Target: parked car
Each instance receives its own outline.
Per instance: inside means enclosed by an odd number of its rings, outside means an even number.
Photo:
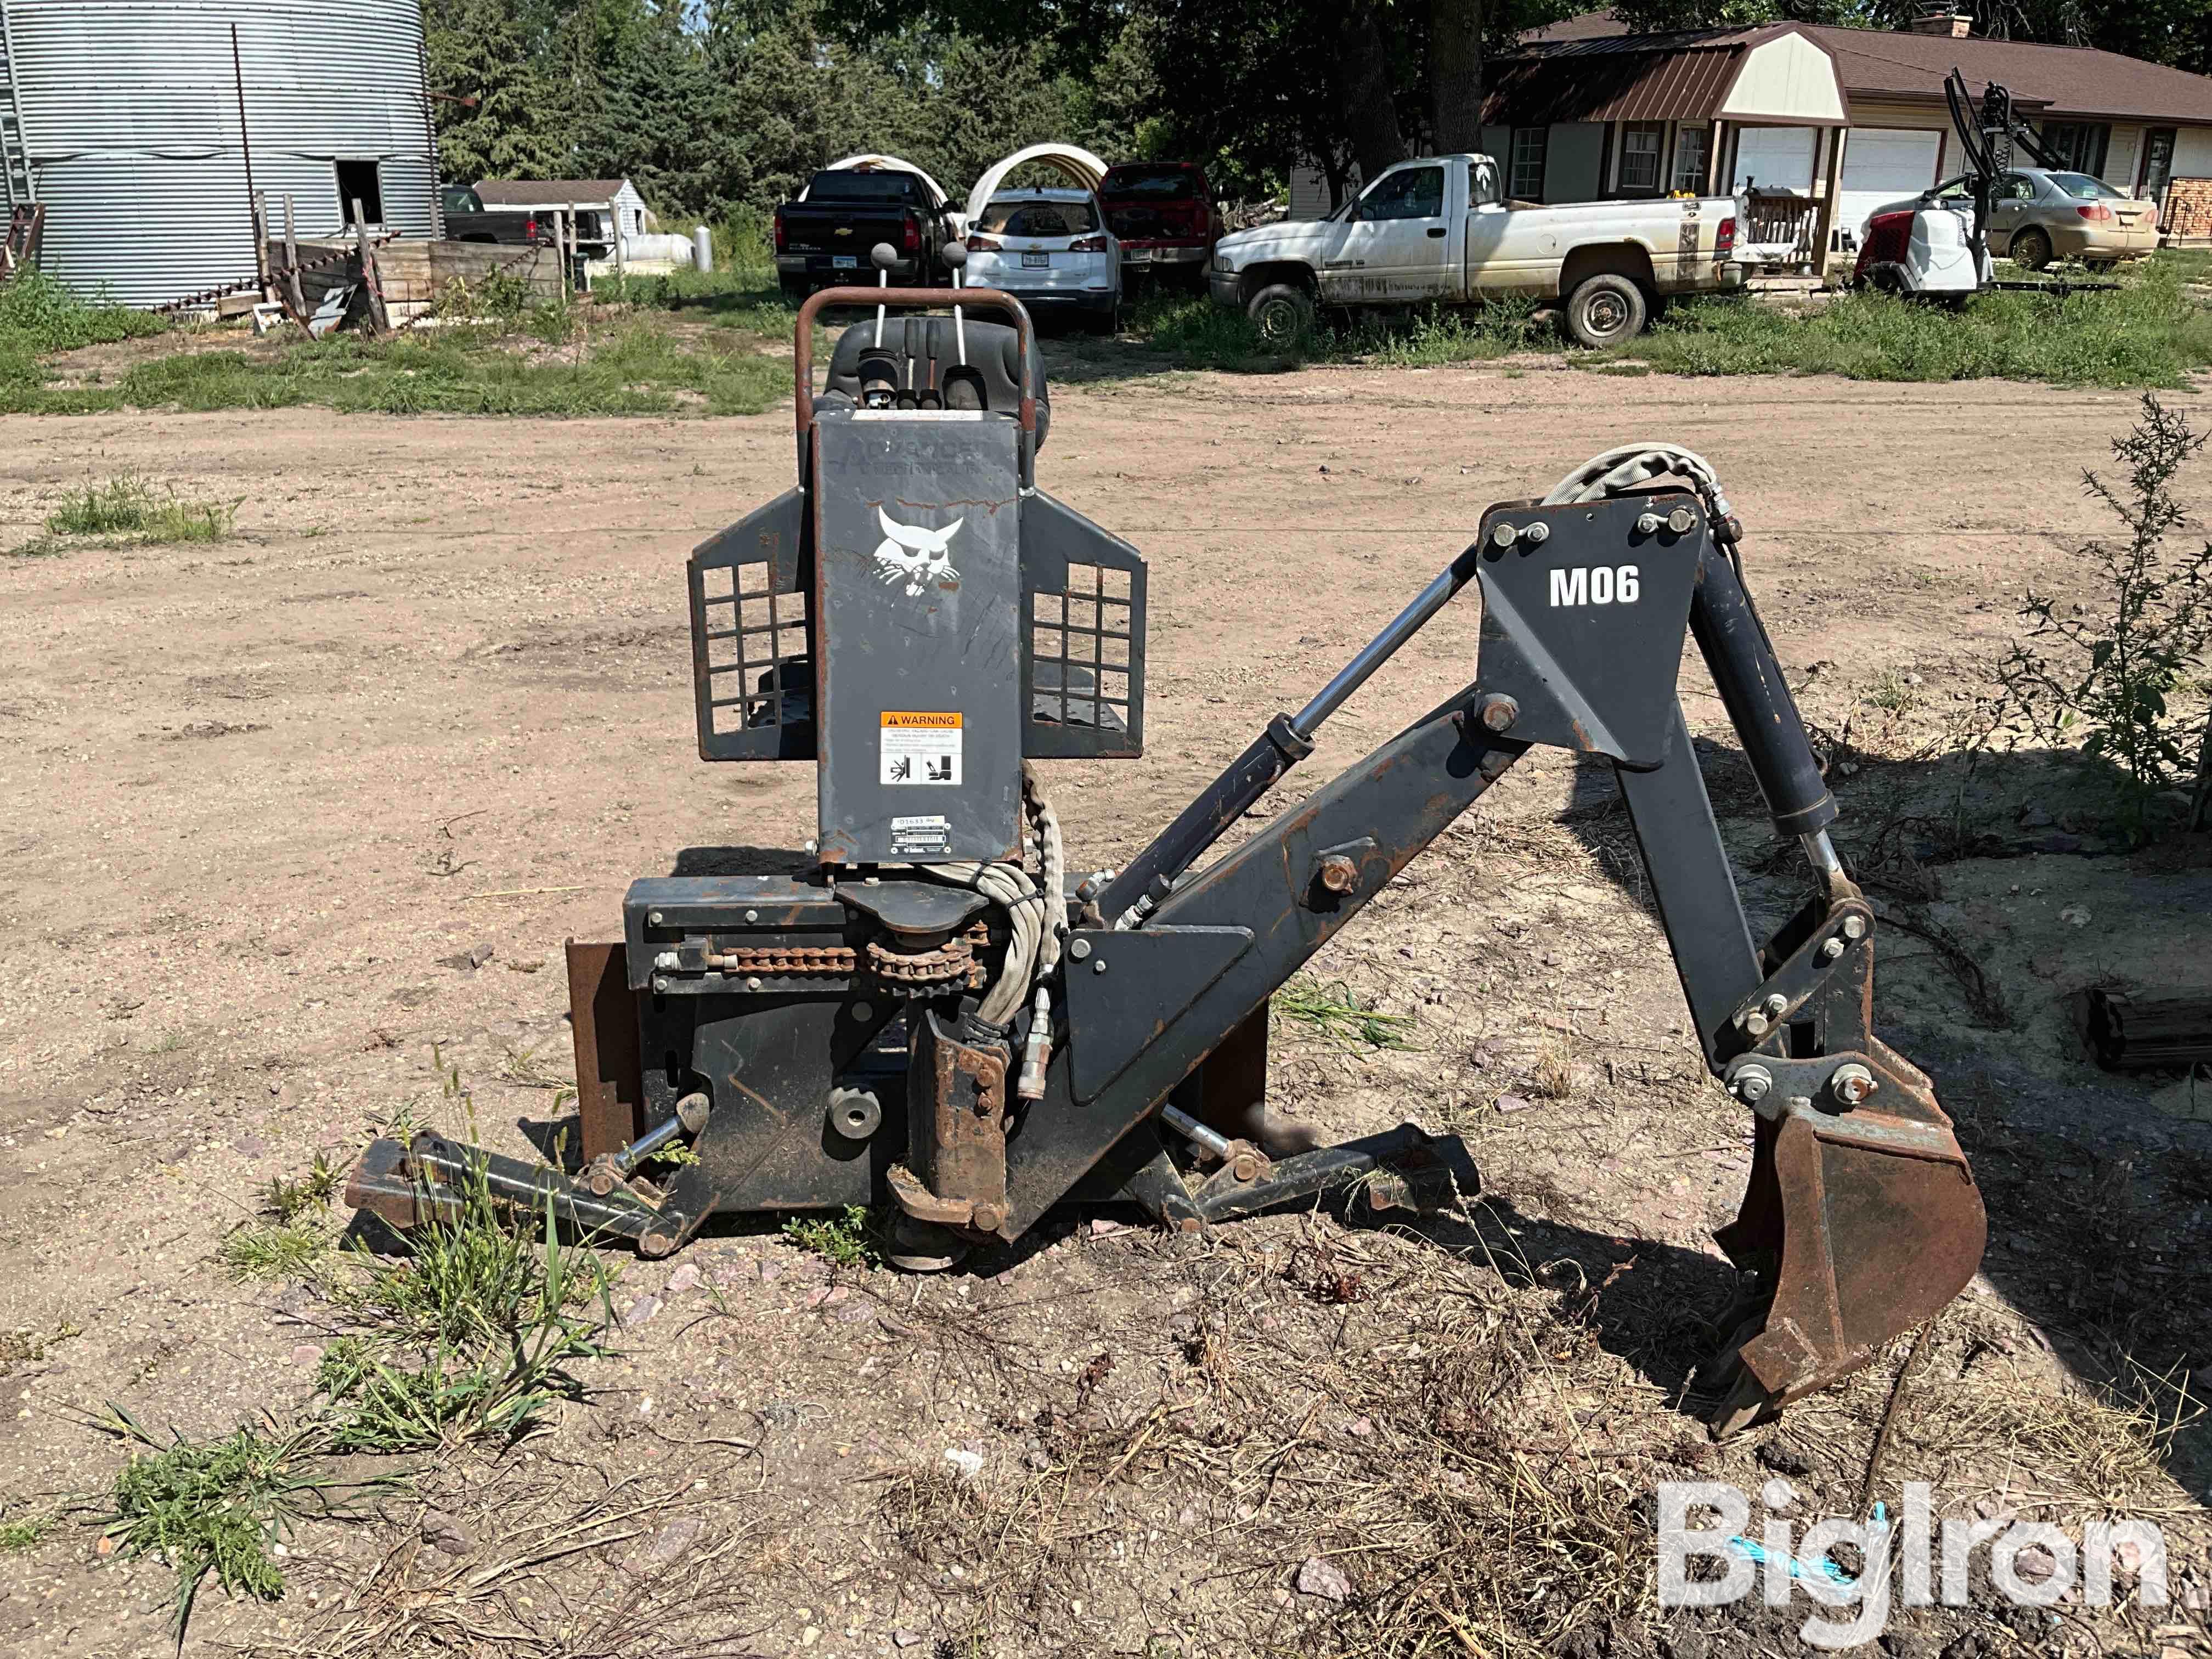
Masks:
[[[1633,337],[1668,295],[1740,288],[1746,267],[1734,257],[1741,208],[1733,198],[1660,198],[1546,206],[1506,204],[1496,162],[1486,155],[1462,154],[1408,161],[1380,174],[1362,194],[1322,221],[1280,222],[1225,235],[1218,242],[1208,276],[1215,301],[1245,310],[1267,339],[1285,341],[1307,324],[1316,307],[1474,302],[1510,295],[1561,301],[1567,332],[1584,345],[1607,345]]]
[[[464,242],[528,245],[550,240],[552,228],[550,216],[542,223],[538,215],[527,210],[487,210],[477,191],[468,185],[444,185],[440,191],[447,240]]]
[[[1111,230],[1121,244],[1125,279],[1151,275],[1197,289],[1203,289],[1214,245],[1226,229],[1200,167],[1185,162],[1135,162],[1114,165],[1105,174],[1097,191]]]
[[[1122,289],[1121,250],[1097,196],[1083,189],[1048,188],[996,193],[969,230],[966,282],[972,286],[996,288],[1014,295],[1037,317],[1074,313],[1091,333],[1109,334],[1114,329]]]
[[[2058,258],[2079,258],[2094,269],[2104,269],[2154,252],[2159,239],[2156,203],[2130,197],[2086,173],[2025,167],[2001,174],[1993,194],[1987,234],[1988,250],[1993,257],[2009,257],[2024,268],[2039,270]],[[1947,181],[1917,198],[1886,205],[1876,213],[1906,210],[1921,204],[1955,205],[1970,210],[1972,179],[1964,176]]]
[[[780,283],[786,295],[800,300],[819,287],[842,283],[873,283],[878,278],[870,257],[876,245],[887,242],[898,254],[890,277],[897,284],[927,286],[945,278],[942,251],[958,234],[957,214],[926,179],[913,172],[884,167],[877,170],[836,169],[816,173],[799,198],[777,207],[774,216],[774,240]]]

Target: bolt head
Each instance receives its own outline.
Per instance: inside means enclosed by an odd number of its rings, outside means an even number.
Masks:
[[[1677,507],[1668,516],[1666,522],[1668,529],[1677,534],[1686,534],[1696,526],[1697,516],[1688,507]]]
[[[1655,513],[1646,512],[1640,514],[1635,522],[1635,529],[1638,533],[1647,536],[1656,534],[1662,526],[1662,520]]]
[[[1343,854],[1332,854],[1322,860],[1318,876],[1322,886],[1330,892],[1340,895],[1349,894],[1358,884],[1358,867],[1350,857]]]
[[[647,921],[649,925],[659,926],[663,924],[663,914],[658,910],[648,911]]]
[[[1830,1079],[1830,1087],[1836,1098],[1846,1105],[1856,1106],[1869,1097],[1880,1086],[1868,1067],[1852,1061],[1838,1067]]]
[[[653,988],[657,993],[665,993],[668,988],[668,981],[665,977],[657,976],[653,980]]]
[[[1494,694],[1483,698],[1479,706],[1479,717],[1483,726],[1491,732],[1501,733],[1510,729],[1517,720],[1519,711],[1516,700],[1501,694]]]
[[[1769,994],[1762,1005],[1764,1012],[1771,1019],[1779,1017],[1788,1006],[1787,1000],[1780,993]]]
[[[1749,1034],[1754,1036],[1763,1036],[1770,1028],[1771,1022],[1764,1013],[1754,1012],[1745,1019],[1745,1028]]]
[[[759,919],[759,912],[756,909],[748,909],[744,914],[744,921],[748,923],[757,923]]]
[[[1773,1084],[1771,1074],[1765,1067],[1754,1065],[1746,1066],[1738,1072],[1732,1086],[1736,1097],[1748,1103],[1755,1103],[1764,1098],[1771,1090]]]
[[[1538,521],[1528,526],[1522,532],[1524,540],[1532,544],[1541,544],[1548,539],[1550,532],[1548,523]]]
[[[1501,521],[1494,526],[1491,535],[1491,541],[1494,546],[1502,549],[1511,547],[1518,538],[1519,532],[1516,526],[1509,522]]]
[[[1866,921],[1863,916],[1853,915],[1846,917],[1843,924],[1843,930],[1845,936],[1852,941],[1864,938],[1868,931]]]
[[[749,976],[745,981],[746,988],[750,991],[758,991],[762,987],[762,980],[757,976]]]
[[[1102,957],[1093,962],[1092,969],[1094,975],[1104,975],[1108,970],[1108,963]]]
[[[1820,953],[1825,959],[1833,961],[1843,954],[1844,945],[1842,938],[1832,937],[1823,942]]]
[[[1248,1182],[1256,1178],[1261,1170],[1260,1159],[1253,1154],[1244,1153],[1237,1156],[1231,1164],[1231,1172],[1234,1179],[1241,1182]]]
[[[1091,945],[1088,939],[1078,938],[1070,942],[1067,947],[1067,954],[1074,960],[1080,961],[1087,959],[1091,952]]]

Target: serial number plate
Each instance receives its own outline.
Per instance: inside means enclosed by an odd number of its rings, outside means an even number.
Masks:
[[[1024,268],[1048,268],[1050,262],[1049,252],[1024,252],[1023,257],[1023,264]]]

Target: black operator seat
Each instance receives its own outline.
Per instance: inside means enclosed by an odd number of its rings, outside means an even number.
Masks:
[[[832,356],[823,395],[828,399],[864,404],[866,388],[887,388],[896,406],[981,410],[1018,416],[1018,336],[1008,324],[966,319],[964,367],[952,317],[911,314],[889,316],[884,323],[879,347],[873,318],[856,322],[840,337]],[[1050,421],[1048,392],[1041,355],[1032,352],[1030,362],[1031,388],[1036,402],[1036,444],[1042,450]]]

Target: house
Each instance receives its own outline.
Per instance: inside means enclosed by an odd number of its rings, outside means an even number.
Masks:
[[[646,232],[647,207],[641,196],[627,179],[612,179],[478,180],[474,187],[486,209],[550,211],[573,209],[613,217],[614,233],[625,243]],[[611,240],[603,227],[599,240]],[[595,240],[586,230],[584,240]]]
[[[2212,174],[2212,79],[2100,50],[1976,37],[1969,17],[1946,6],[1923,15],[1908,31],[1877,31],[1790,22],[1632,36],[1601,10],[1528,32],[1515,52],[1493,60],[1484,110],[1484,145],[1505,164],[1512,197],[1544,203],[1752,189],[1761,201],[1802,204],[1794,224],[1800,253],[1849,251],[1871,210],[1960,173],[1965,167],[1943,95],[1944,77],[1955,66],[1977,99],[1992,81],[2010,89],[2016,112],[2067,164],[2122,190],[2162,200],[2173,178]]]

